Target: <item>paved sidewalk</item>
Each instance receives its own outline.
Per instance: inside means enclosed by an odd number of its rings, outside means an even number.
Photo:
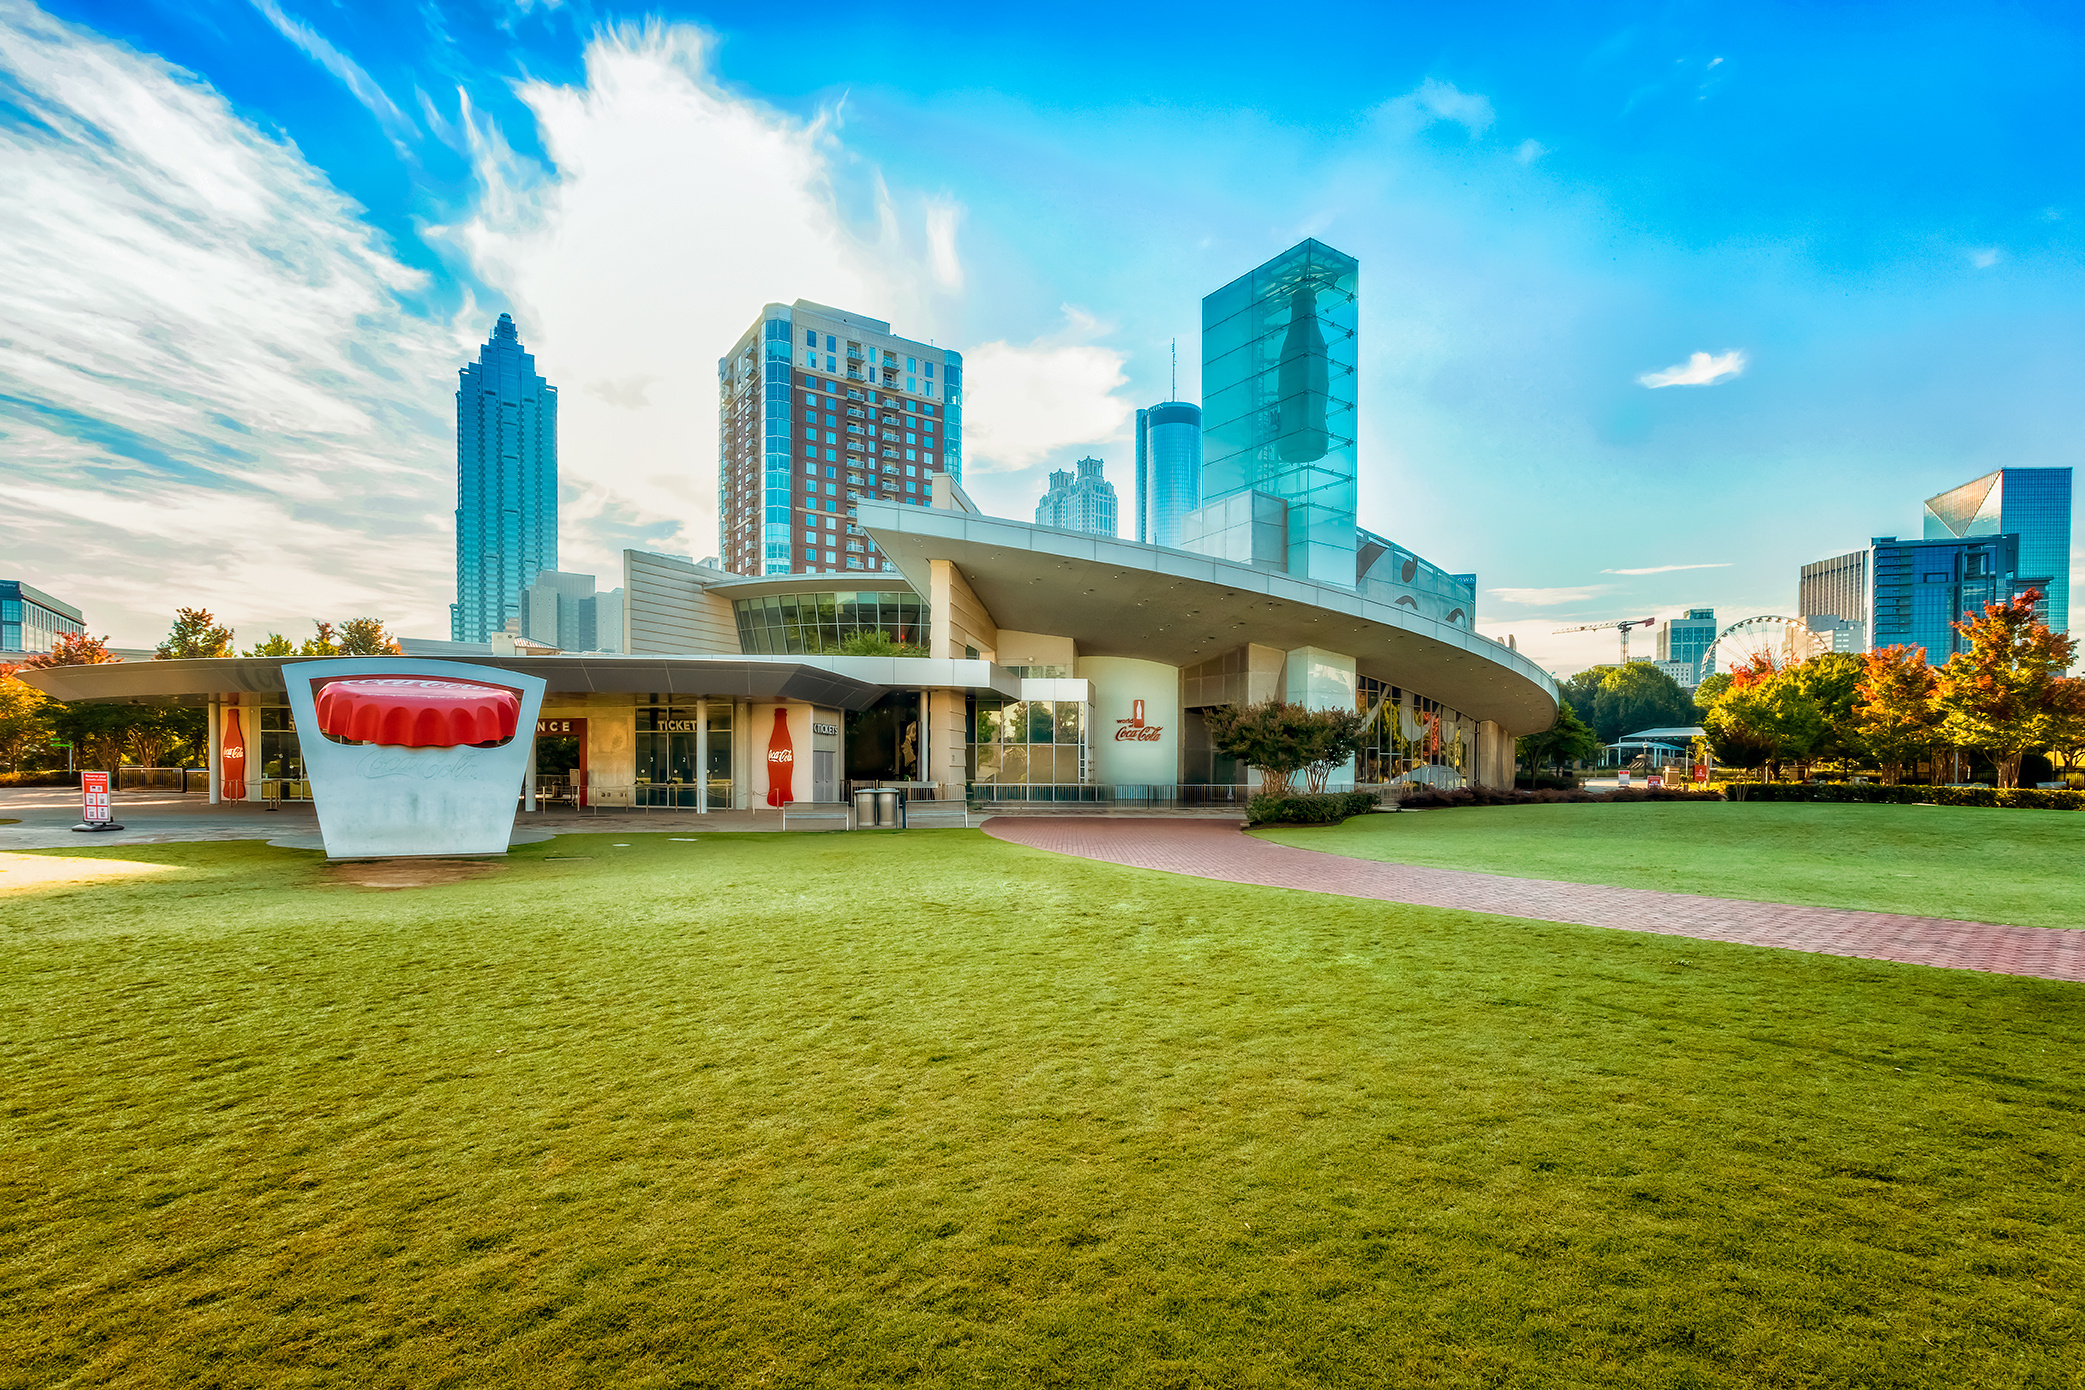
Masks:
[[[999,816],[985,822],[985,833],[1001,840],[1095,860],[1234,883],[1253,884],[1547,921],[1942,967],[2085,982],[2085,930],[2058,930],[1737,900],[1381,863],[1277,844],[1243,834],[1236,822]]]

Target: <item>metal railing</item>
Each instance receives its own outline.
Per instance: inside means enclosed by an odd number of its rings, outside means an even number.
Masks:
[[[967,785],[966,792],[969,801],[988,805],[1008,803],[1064,805],[1106,805],[1140,807],[1216,806],[1243,806],[1255,793],[1256,787],[1241,785],[1177,784],[1011,784],[974,782]]]

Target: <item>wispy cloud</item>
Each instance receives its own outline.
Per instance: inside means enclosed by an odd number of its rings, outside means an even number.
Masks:
[[[1514,156],[1517,162],[1524,164],[1532,164],[1550,151],[1535,139],[1526,139],[1516,148]]]
[[[0,207],[0,375],[0,443],[11,472],[7,559],[42,586],[83,603],[95,628],[130,644],[163,632],[176,603],[211,607],[253,639],[255,625],[292,629],[311,617],[368,611],[419,632],[442,631],[450,582],[450,399],[460,344],[399,304],[423,277],[397,262],[351,204],[292,148],[255,129],[192,75],[24,6],[8,6],[0,23],[0,160],[11,186]]]
[[[1610,586],[1586,587],[1520,588],[1491,588],[1486,593],[1507,603],[1535,607],[1557,606],[1585,600],[1606,591]]]
[[[1000,341],[983,344],[965,353],[966,378],[972,383],[964,403],[968,462],[980,473],[1013,472],[1032,467],[1058,451],[1118,438],[1134,411],[1131,403],[1115,393],[1127,384],[1124,353],[1091,341],[1107,330],[1090,315],[1066,304],[1066,327],[1059,333],[1022,345]]]
[[[1733,350],[1717,356],[1704,352],[1694,352],[1686,363],[1641,375],[1637,379],[1639,384],[1652,389],[1674,386],[1703,386],[1715,384],[1741,374],[1748,362],[1743,351]]]
[[[363,68],[310,26],[288,15],[272,0],[251,0],[255,7],[283,36],[338,79],[359,102],[372,113],[396,143],[417,137],[420,131]]]
[[[1488,98],[1480,94],[1462,92],[1453,84],[1429,78],[1412,91],[1389,101],[1381,110],[1395,124],[1413,132],[1442,120],[1463,125],[1472,139],[1482,135],[1496,119],[1494,109]]]
[[[1965,253],[1972,266],[1978,269],[1988,269],[1996,265],[2003,257],[2002,249],[1994,247],[1973,248]]]
[[[1602,573],[1623,576],[1635,576],[1712,568],[1731,567],[1733,562],[1704,563],[1620,569],[1604,569]]]

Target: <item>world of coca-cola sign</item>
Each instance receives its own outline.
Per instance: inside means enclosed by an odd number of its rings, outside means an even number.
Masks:
[[[394,657],[365,657],[286,663],[282,671],[328,858],[504,854],[509,846],[519,795],[529,772],[545,682],[537,677],[452,662]]]
[[[1163,726],[1148,724],[1145,717],[1145,700],[1136,698],[1132,703],[1132,713],[1129,718],[1116,721],[1118,725],[1114,737],[1116,742],[1158,742],[1163,732]]]

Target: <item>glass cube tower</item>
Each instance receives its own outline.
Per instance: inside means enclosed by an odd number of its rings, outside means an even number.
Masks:
[[[1923,537],[1928,540],[1964,539],[2012,534],[2018,536],[2018,572],[2023,576],[2046,580],[2046,623],[2055,630],[2067,632],[2072,502],[2072,469],[2066,468],[2003,468],[1926,500]]]
[[[1188,548],[1351,588],[1356,582],[1356,421],[1358,261],[1315,240],[1306,240],[1204,298],[1202,308],[1203,404],[1200,512],[1184,523],[1181,543]]]

